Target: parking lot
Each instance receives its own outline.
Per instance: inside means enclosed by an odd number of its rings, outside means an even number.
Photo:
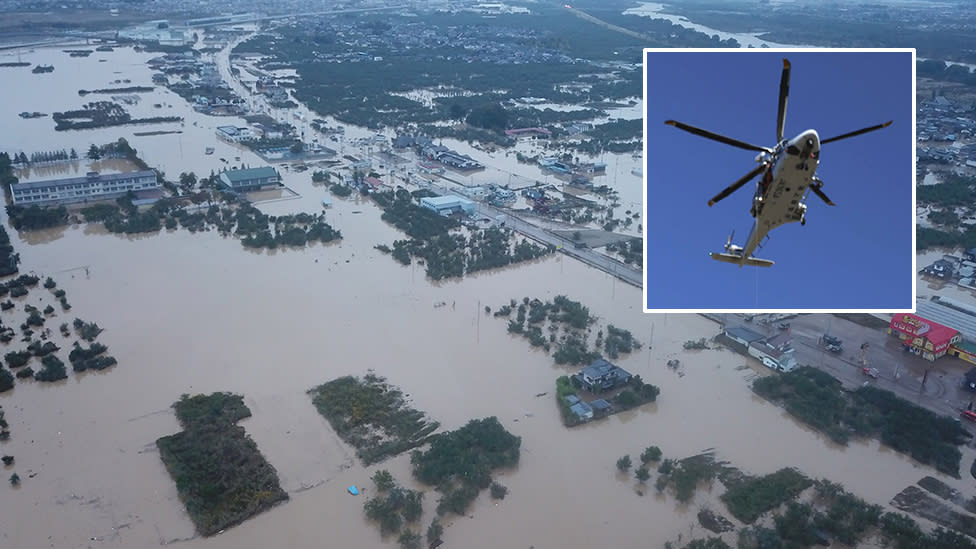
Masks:
[[[962,387],[963,376],[973,365],[954,357],[946,356],[931,362],[904,350],[900,341],[881,327],[869,327],[829,314],[808,314],[786,319],[767,319],[767,315],[757,315],[748,323],[740,313],[719,315],[727,326],[742,325],[767,336],[782,332],[778,325],[782,322],[788,323],[797,364],[817,367],[837,378],[847,387],[851,388],[868,383],[893,392],[907,400],[942,414],[958,416],[976,396]],[[828,351],[821,339],[825,332],[842,340],[841,351],[837,353]],[[864,342],[868,344],[864,357],[867,367],[878,369],[878,378],[867,377],[862,371],[861,346]]]

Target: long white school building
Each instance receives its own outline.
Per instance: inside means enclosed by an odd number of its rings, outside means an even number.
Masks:
[[[143,171],[101,175],[97,172],[90,172],[85,176],[52,180],[17,183],[10,186],[14,205],[38,205],[59,204],[104,199],[123,195],[130,191],[136,191],[161,188],[161,184],[157,182],[156,172],[149,170]]]

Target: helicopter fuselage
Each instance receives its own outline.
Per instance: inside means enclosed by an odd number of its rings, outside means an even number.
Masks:
[[[819,138],[815,130],[807,130],[791,140],[782,142],[774,151],[772,158],[768,160],[771,164],[758,183],[754,197],[752,211],[755,221],[753,228],[742,250],[735,254],[742,258],[749,258],[770,231],[784,224],[796,222],[805,222],[806,195],[815,175],[819,162]]]

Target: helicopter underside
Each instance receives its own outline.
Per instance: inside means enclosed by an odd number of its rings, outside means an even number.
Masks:
[[[744,251],[747,256],[758,246],[769,232],[778,227],[789,223],[804,222],[806,209],[805,195],[812,182],[819,162],[812,158],[801,159],[796,157],[787,156],[780,159],[775,167],[771,185],[764,195],[761,191],[761,182],[754,199],[754,207],[756,222],[754,229],[745,247]]]

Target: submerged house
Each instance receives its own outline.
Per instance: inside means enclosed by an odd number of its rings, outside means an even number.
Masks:
[[[584,368],[578,373],[571,377],[573,384],[592,392],[601,392],[625,385],[629,382],[632,376],[630,373],[604,359],[599,359]]]

